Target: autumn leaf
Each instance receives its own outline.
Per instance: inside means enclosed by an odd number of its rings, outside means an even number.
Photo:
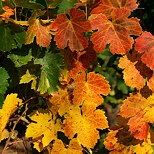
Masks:
[[[76,138],[72,138],[74,139],[70,140],[70,142],[68,146],[66,147],[68,148],[65,147],[63,142],[62,141],[57,139],[54,143],[50,154],[74,154],[72,153],[76,154],[75,153],[79,154],[83,154],[82,150],[83,150],[81,146],[78,142]]]
[[[39,19],[36,18],[36,13],[34,13],[29,19],[29,26],[27,32],[27,37],[25,43],[26,44],[31,44],[34,40],[35,36],[36,38],[36,43],[41,46],[44,47],[46,47],[50,45],[51,38],[50,31],[50,25],[46,26],[47,25],[42,25]]]
[[[61,131],[62,125],[59,119],[56,120],[52,118],[52,114],[47,110],[40,109],[36,111],[35,111],[29,116],[31,120],[35,121],[35,124],[34,122],[30,123],[27,127],[26,133],[26,137],[28,138],[32,137],[32,139],[34,139],[33,143],[37,145],[35,146],[38,147],[37,144],[40,144],[41,141],[43,148],[49,144],[52,140],[57,139],[57,131]],[[41,149],[39,148],[36,149],[39,151],[41,151]]]
[[[130,118],[129,122],[128,120],[128,125],[130,126],[129,130],[133,135],[135,138],[140,139],[147,139],[147,134],[148,136],[150,126],[149,125],[148,123],[153,123],[154,121],[154,113],[153,115],[154,109],[154,94],[153,94],[146,99],[147,98],[141,97],[143,96],[139,93],[138,93],[134,95],[132,94],[125,100],[123,105],[121,107],[119,115],[120,115],[126,118]]]
[[[0,109],[0,139],[1,141],[2,133],[3,131],[6,126],[7,123],[10,117],[18,108],[17,106],[19,105],[19,107],[22,103],[22,100],[18,98],[17,99],[17,94],[16,94],[10,93],[12,94],[8,94],[5,99],[4,103],[2,107],[2,109]]]
[[[120,9],[114,9],[111,14],[111,19],[108,19],[104,14],[92,15],[91,15],[89,19],[91,23],[93,31],[94,30],[98,30],[98,31],[92,34],[91,39],[94,45],[94,49],[98,52],[100,52],[104,50],[107,44],[110,44],[109,48],[112,53],[123,54],[127,52],[132,48],[132,43],[133,45],[134,41],[132,37],[129,36],[132,35],[137,35],[137,36],[142,32],[141,28],[139,24],[139,20],[136,18],[128,18],[129,15],[130,17],[130,13],[128,10],[119,8]]]
[[[110,87],[108,83],[102,75],[96,74],[93,72],[91,72],[86,75],[86,73],[84,72],[80,74],[76,77],[76,78],[73,84],[75,85],[75,88],[73,92],[74,97],[73,102],[76,105],[80,105],[82,104],[90,101],[92,103],[99,105],[103,102],[103,99],[101,95],[107,95],[109,93],[110,89]]]
[[[31,85],[31,89],[37,90],[36,89],[36,81],[37,77],[35,75],[31,75],[29,72],[29,70],[27,70],[26,73],[27,74],[25,74],[21,77],[20,82],[19,84],[28,83],[32,81]]]
[[[60,116],[63,116],[69,109],[72,105],[70,100],[69,97],[69,92],[68,94],[67,89],[63,89],[65,90],[59,88],[58,94],[48,99],[49,100],[48,105],[49,110],[50,110],[55,116],[58,112]]]
[[[13,15],[14,15],[14,9],[13,9],[8,6],[5,6],[2,8],[5,12],[4,13],[0,15],[0,19],[1,17],[8,18]]]
[[[77,50],[75,51],[80,51],[84,49],[88,46],[88,38],[82,33],[90,31],[91,29],[89,21],[88,22],[85,18],[85,14],[83,11],[73,8],[71,9],[70,9],[68,14],[59,14],[56,20],[53,22],[52,27],[51,29],[58,32],[54,38],[58,47],[59,48],[64,49],[68,45],[72,51]]]
[[[114,150],[109,153],[110,154],[131,154],[135,153],[137,154],[141,154],[141,150],[143,154],[148,153],[154,152],[153,151],[153,150],[151,146],[151,142],[150,139],[147,139],[146,141],[142,141],[134,140],[133,139],[134,143],[132,141],[131,135],[129,140],[129,138],[125,139],[125,142],[127,142],[127,144],[120,142],[118,142],[119,139],[123,137],[127,138],[126,137],[127,133],[127,129],[126,132],[118,133],[122,130],[110,130],[110,131],[107,136],[104,142],[105,147],[109,150]],[[120,135],[117,134],[119,133]],[[122,136],[123,135],[125,136]]]
[[[110,17],[111,14],[114,9],[121,8],[128,9],[126,10],[132,11],[136,9],[138,5],[136,4],[136,0],[101,0],[98,6],[91,11],[91,14],[97,14],[102,13],[106,15],[108,17]]]
[[[136,39],[136,41],[135,48],[138,52],[143,53],[143,54],[141,58],[142,62],[146,64],[149,68],[150,66],[150,69],[154,70],[154,36],[149,32],[144,32],[141,36]]]
[[[108,127],[107,121],[103,111],[101,110],[95,110],[95,104],[91,104],[89,107],[89,105],[85,105],[82,107],[82,111],[81,110],[79,107],[74,107],[63,117],[67,118],[64,120],[64,131],[66,136],[70,139],[72,139],[77,132],[77,138],[80,144],[81,144],[86,147],[93,148],[97,142],[97,139],[99,139],[99,131],[98,133],[97,129],[104,129]],[[81,111],[82,113],[81,115]]]
[[[69,72],[68,73],[70,77],[71,78],[75,78],[78,73],[86,71],[89,67],[90,66],[90,62],[96,61],[96,53],[92,48],[92,46],[87,47],[84,51],[80,52],[76,52],[66,51],[64,54],[65,61],[67,68]]]
[[[131,87],[131,88],[135,88],[139,89],[143,88],[144,84],[145,86],[145,81],[144,77],[140,74],[140,71],[136,69],[135,65],[137,62],[138,61],[132,62],[126,57],[128,56],[124,56],[120,58],[118,66],[119,66],[119,67],[124,69],[123,74],[123,78],[126,84],[127,85]]]

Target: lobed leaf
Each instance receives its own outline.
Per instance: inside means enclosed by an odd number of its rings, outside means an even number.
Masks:
[[[103,76],[98,74],[96,74],[93,72],[91,72],[86,75],[86,73],[84,72],[80,74],[79,74],[76,78],[74,82],[75,88],[73,92],[74,97],[73,99],[73,103],[76,105],[80,105],[84,103],[89,102],[99,105],[103,102],[103,97],[102,99],[101,93],[102,95],[106,95],[108,94],[110,90],[110,86]]]
[[[89,19],[91,23],[93,31],[94,30],[98,30],[98,31],[92,34],[91,39],[94,45],[94,49],[98,52],[100,52],[104,50],[107,44],[110,44],[109,48],[112,53],[123,54],[127,52],[132,48],[132,43],[133,45],[134,41],[132,37],[129,36],[132,35],[138,35],[142,32],[141,28],[139,24],[139,20],[135,18],[129,18],[127,17],[131,14],[130,13],[128,10],[119,8],[120,9],[114,9],[111,14],[111,19],[109,20],[104,14],[92,15]]]
[[[88,38],[82,33],[90,31],[91,29],[89,21],[88,22],[85,18],[85,14],[83,11],[73,8],[69,10],[69,14],[59,14],[56,20],[53,22],[51,30],[57,31],[56,35],[54,38],[58,47],[59,48],[64,49],[68,45],[72,51],[77,50],[75,51],[80,51],[84,49],[88,46]],[[68,15],[69,17],[69,18],[67,17]]]
[[[141,58],[142,62],[146,64],[150,69],[154,70],[154,36],[149,32],[144,32],[141,36],[136,39],[135,49],[139,52],[144,54],[142,56]]]

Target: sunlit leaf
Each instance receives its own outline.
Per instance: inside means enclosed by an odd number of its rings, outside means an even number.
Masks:
[[[148,123],[153,123],[154,121],[154,114],[153,116],[154,108],[154,94],[153,94],[147,98],[147,99],[141,96],[139,93],[134,95],[132,94],[125,100],[123,105],[121,106],[120,115],[126,118],[130,118],[128,125],[130,125],[130,129],[129,129],[135,138],[140,139],[147,139],[147,134],[148,136],[150,126],[149,125]]]
[[[80,74],[76,77],[74,84],[75,86],[75,90],[73,91],[74,99],[73,97],[74,104],[79,105],[84,104],[82,103],[90,102],[99,105],[103,102],[103,98],[102,98],[101,94],[104,95],[108,95],[109,91],[110,91],[110,87],[108,83],[102,75],[96,74],[93,72],[91,72],[86,75],[86,73],[84,72]]]
[[[95,129],[104,129],[108,127],[107,121],[103,111],[99,110],[95,110],[95,106],[94,104],[90,106],[83,106],[82,111],[82,115],[81,113],[81,109],[78,107],[74,107],[65,115],[64,126],[65,124],[64,130],[65,134],[68,138],[72,139],[77,132],[77,138],[80,144],[81,144],[86,147],[93,148],[99,138],[99,135],[97,130]]]
[[[123,54],[129,51],[132,47],[133,42],[134,42],[132,37],[129,36],[132,35],[138,35],[142,32],[139,24],[139,20],[135,18],[129,18],[127,17],[131,14],[130,13],[128,10],[118,8],[120,9],[114,9],[111,14],[111,19],[109,19],[103,14],[93,15],[88,19],[91,21],[92,29],[94,30],[98,30],[98,31],[92,34],[91,39],[94,45],[94,49],[98,52],[100,52],[104,50],[107,44],[110,44],[109,48],[112,53]]]
[[[29,26],[27,32],[27,37],[25,43],[25,44],[29,44],[33,42],[35,37],[36,37],[36,43],[41,46],[44,47],[46,47],[50,45],[51,38],[50,31],[49,29],[50,25],[46,26],[47,25],[42,25],[39,19],[37,19],[35,13],[34,13],[32,17],[29,20]]]
[[[92,10],[91,14],[97,14],[102,13],[109,17],[114,9],[119,8],[124,8],[129,10],[132,11],[136,9],[138,5],[136,3],[137,0],[101,0],[100,4],[95,8]]]

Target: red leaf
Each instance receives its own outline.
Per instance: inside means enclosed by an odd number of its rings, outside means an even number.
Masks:
[[[134,42],[132,37],[129,36],[132,35],[138,35],[142,32],[141,29],[141,28],[138,22],[138,19],[134,18],[129,18],[127,17],[131,14],[130,13],[128,10],[124,9],[114,9],[112,12],[112,19],[108,20],[108,18],[104,15],[103,14],[93,15],[90,18],[90,19],[93,31],[94,30],[98,29],[98,31],[92,34],[92,35],[91,39],[94,45],[94,49],[98,52],[99,52],[103,51],[106,46],[106,44],[110,43],[110,50],[112,53],[123,54],[127,52],[131,49],[133,42]]]
[[[80,51],[87,47],[88,45],[88,39],[83,33],[83,32],[87,32],[91,30],[90,24],[88,20],[87,22],[85,18],[85,14],[83,11],[73,8],[69,10],[69,14],[70,20],[67,16],[69,15],[65,14],[59,14],[57,19],[53,22],[52,26],[52,30],[57,31],[57,33],[53,40],[55,40],[58,47],[64,49],[68,45],[72,51],[77,50],[75,51]]]
[[[154,70],[154,36],[149,32],[144,32],[141,36],[136,39],[135,49],[139,52],[144,54],[142,56],[141,58],[142,62],[146,64],[150,69]]]
[[[75,78],[78,73],[81,72],[86,71],[90,65],[90,62],[95,61],[96,61],[96,53],[93,49],[92,51],[92,46],[90,46],[86,49],[84,50],[86,51],[80,52],[74,52],[68,51],[64,53],[66,65],[67,65],[67,70],[68,68],[70,78]]]
[[[110,16],[112,11],[117,8],[124,8],[131,11],[135,10],[137,7],[136,0],[101,0],[101,2],[97,7],[92,10],[91,14],[97,14],[102,13],[109,17]]]

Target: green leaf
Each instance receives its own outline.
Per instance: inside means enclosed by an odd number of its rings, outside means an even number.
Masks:
[[[41,69],[41,73],[40,80],[38,85],[38,89],[37,90],[42,94],[46,93],[47,91],[50,95],[51,92],[56,91],[57,91],[57,86],[59,85],[59,81],[58,77],[60,76],[60,72],[61,68],[59,67],[63,66],[63,59],[58,53],[54,54],[56,53],[47,52],[49,53],[46,52],[45,56],[43,58],[37,59],[34,60],[34,64],[40,64],[42,66]]]
[[[2,10],[3,4],[2,6],[2,1],[0,0],[0,11]]]
[[[58,14],[64,13],[69,9],[75,6],[74,4],[78,2],[77,0],[62,0],[61,4],[59,5]]]
[[[12,23],[5,24],[1,22],[0,25],[0,34],[1,38],[0,45],[0,50],[3,51],[9,51],[15,48],[20,47],[21,47],[24,42],[26,37],[26,33],[22,28],[21,26],[17,25],[16,25]]]
[[[28,62],[32,60],[33,57],[31,52],[33,51],[30,50],[28,55],[24,56],[12,54],[10,54],[6,57],[9,58],[10,58],[15,65],[15,67],[20,67],[27,64]]]
[[[0,94],[5,94],[6,91],[8,86],[9,86],[8,80],[6,79],[9,79],[9,76],[7,72],[4,68],[0,67]]]
[[[44,9],[44,6],[38,3],[33,2],[35,1],[23,0],[13,0],[15,4],[17,7],[21,7],[31,9],[37,10],[38,9]]]

